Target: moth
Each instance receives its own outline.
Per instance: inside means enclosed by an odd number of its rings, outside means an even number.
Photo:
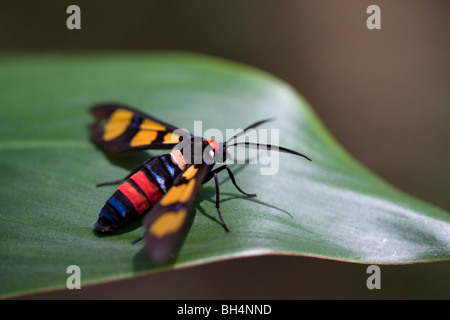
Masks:
[[[185,131],[127,106],[114,104],[95,106],[90,110],[96,121],[91,127],[91,138],[109,153],[118,153],[148,149],[167,149],[171,152],[150,158],[123,179],[97,184],[100,186],[120,183],[119,187],[107,201],[100,211],[98,219],[94,226],[95,230],[101,233],[111,233],[117,231],[146,212],[144,220],[145,232],[137,241],[144,239],[150,256],[155,264],[164,264],[174,257],[180,246],[188,228],[188,222],[198,193],[202,184],[214,178],[216,190],[216,209],[223,228],[229,232],[220,210],[220,196],[218,180],[218,173],[226,171],[237,190],[246,196],[253,197],[257,195],[245,192],[237,185],[235,177],[226,163],[214,169],[215,163],[224,163],[229,155],[228,148],[238,146],[255,149],[274,150],[299,156],[311,161],[308,157],[300,153],[283,147],[249,142],[232,142],[240,135],[270,120],[270,119],[259,121],[249,126],[233,136],[226,142],[219,143],[215,140],[196,137]]]

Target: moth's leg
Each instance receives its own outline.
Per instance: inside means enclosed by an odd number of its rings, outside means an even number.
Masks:
[[[258,195],[254,194],[250,194],[243,191],[237,184],[234,176],[231,170],[228,166],[229,165],[224,165],[212,171],[207,175],[207,176],[204,181],[204,183],[208,181],[218,173],[226,169],[231,180],[234,185],[238,190],[238,191],[247,196],[251,197],[255,197]]]
[[[219,206],[220,206],[220,196],[219,185],[218,181],[217,172],[214,172],[213,174],[215,182],[216,190],[216,208],[223,227],[228,234],[229,230],[226,224],[223,219]]]
[[[109,185],[119,184],[125,181],[130,177],[132,176],[130,175],[128,175],[128,176],[122,179],[120,179],[112,181],[104,182],[96,184],[96,187],[99,187]]]

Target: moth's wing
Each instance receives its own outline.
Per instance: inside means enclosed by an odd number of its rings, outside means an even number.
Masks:
[[[172,186],[169,190],[146,216],[144,221],[145,227],[144,237],[147,249],[151,258],[155,264],[163,264],[175,256],[180,246],[189,227],[190,216],[195,202],[196,196],[206,176],[212,167],[206,164],[190,164],[175,180]]]
[[[171,125],[129,107],[116,104],[106,104],[97,106],[92,108],[91,112],[95,118],[95,122],[91,127],[91,136],[93,140],[108,151],[114,153],[145,149],[172,149],[185,137],[189,135],[188,131],[183,131]],[[177,129],[177,133],[173,132]]]

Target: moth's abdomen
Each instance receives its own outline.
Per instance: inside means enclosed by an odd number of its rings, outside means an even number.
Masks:
[[[127,224],[138,217],[156,204],[171,186],[175,178],[182,170],[174,163],[169,155],[163,155],[152,159],[146,163],[139,171],[134,174],[121,185],[108,200],[101,210],[97,221],[94,226],[96,230],[103,232],[113,232]]]

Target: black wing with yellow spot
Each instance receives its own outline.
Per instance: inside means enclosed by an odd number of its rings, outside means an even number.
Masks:
[[[190,215],[198,192],[206,176],[212,167],[205,164],[191,164],[178,176],[169,190],[146,217],[144,223],[146,229],[144,236],[146,242],[146,246],[154,263],[161,264],[166,262],[173,257],[171,255],[177,252],[187,231],[189,225]]]
[[[171,149],[182,140],[182,136],[173,132],[179,128],[175,127],[138,111],[122,105],[101,105],[91,109],[91,113],[95,116],[96,121],[91,128],[91,136],[96,142],[110,152],[116,153],[134,150],[147,149]],[[189,132],[185,132],[186,136]]]

